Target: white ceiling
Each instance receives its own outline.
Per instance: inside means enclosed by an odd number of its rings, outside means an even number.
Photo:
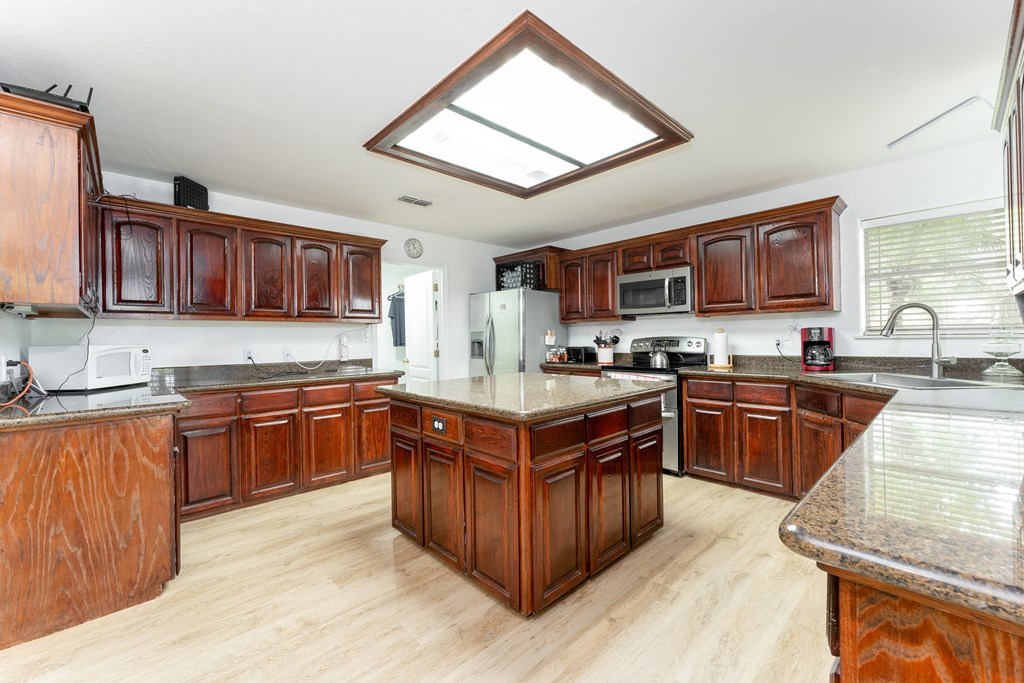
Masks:
[[[103,169],[163,180],[182,173],[217,191],[513,247],[528,246],[848,170],[991,137],[991,108],[976,103],[889,152],[885,144],[972,95],[994,100],[1013,0],[737,0],[642,0],[630,3],[607,0],[397,0],[378,2],[179,0],[168,2],[52,0],[1,0],[0,80],[37,87],[74,83],[73,96],[83,97],[92,85]],[[526,201],[367,152],[361,145],[525,9],[529,9],[693,132],[694,140],[672,150]],[[403,193],[436,202],[426,209],[394,201]]]

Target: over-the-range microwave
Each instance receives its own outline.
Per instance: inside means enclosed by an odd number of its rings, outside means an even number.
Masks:
[[[69,346],[30,346],[28,352],[28,362],[43,389],[50,391],[81,391],[148,383],[151,376],[151,356],[148,348],[140,346],[90,344]]]
[[[621,315],[643,315],[689,313],[693,310],[692,282],[694,273],[691,266],[679,268],[621,275],[617,277],[617,313]]]

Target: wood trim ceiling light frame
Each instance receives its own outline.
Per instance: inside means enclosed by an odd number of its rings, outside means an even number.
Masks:
[[[367,150],[395,158],[526,199],[682,144],[694,137],[689,131],[533,14],[527,10],[364,145]],[[401,147],[398,143],[519,53],[527,48],[652,131],[656,138],[526,188]]]

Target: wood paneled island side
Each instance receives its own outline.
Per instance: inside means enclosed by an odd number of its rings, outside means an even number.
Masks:
[[[392,525],[523,615],[531,615],[543,609],[641,544],[663,525],[661,396],[670,388],[661,383],[523,373],[432,382],[423,387],[387,386],[376,390],[391,399]]]

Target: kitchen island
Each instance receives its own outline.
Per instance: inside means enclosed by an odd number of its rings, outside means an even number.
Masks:
[[[989,389],[899,391],[868,428],[780,525],[780,537],[791,550],[815,560],[828,575],[828,642],[836,662],[832,672],[844,682],[901,680],[1024,681],[1024,389],[994,388]]]
[[[391,399],[392,526],[525,616],[542,610],[641,544],[663,525],[661,396],[668,388],[662,383],[524,373],[431,382],[423,387],[383,386],[376,390]]]

